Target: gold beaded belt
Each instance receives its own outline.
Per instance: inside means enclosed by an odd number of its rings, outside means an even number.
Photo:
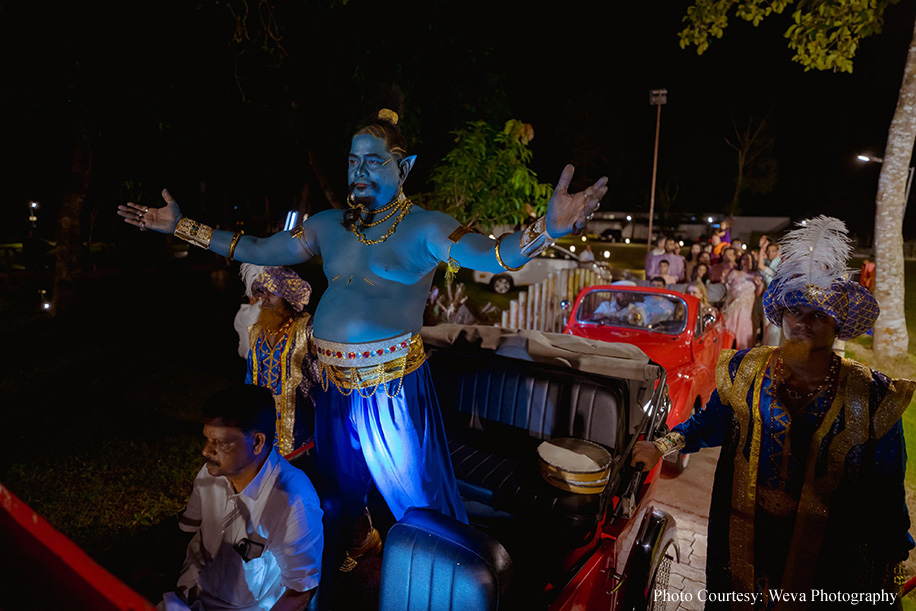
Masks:
[[[380,385],[384,385],[390,398],[400,393],[401,383],[393,394],[388,392],[387,382],[394,380],[403,381],[403,377],[415,371],[425,360],[425,352],[422,340],[419,335],[412,336],[408,333],[398,337],[368,343],[352,344],[331,342],[314,338],[314,346],[318,357],[321,380],[323,390],[327,390],[330,382],[334,384],[343,395],[349,396],[355,388],[364,399],[372,397]],[[358,390],[371,388],[371,392],[364,394]]]

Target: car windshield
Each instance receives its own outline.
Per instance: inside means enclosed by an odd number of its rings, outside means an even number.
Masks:
[[[683,300],[673,296],[649,292],[597,290],[589,293],[583,298],[576,313],[576,320],[581,323],[622,327],[640,328],[668,334],[679,334],[686,329],[686,305]]]

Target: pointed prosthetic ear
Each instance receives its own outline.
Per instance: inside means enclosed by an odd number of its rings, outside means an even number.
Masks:
[[[400,179],[402,183],[406,180],[407,176],[413,167],[417,157],[416,155],[411,155],[406,157],[399,162],[399,173]]]

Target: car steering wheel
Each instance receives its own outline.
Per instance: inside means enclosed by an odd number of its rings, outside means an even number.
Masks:
[[[627,314],[626,319],[628,324],[632,326],[641,327],[645,327],[647,322],[645,317],[642,311],[638,309],[634,308]]]

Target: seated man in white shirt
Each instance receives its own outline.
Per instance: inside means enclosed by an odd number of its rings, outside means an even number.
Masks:
[[[632,304],[637,301],[638,295],[632,292],[619,292],[614,294],[612,299],[609,299],[599,304],[593,315],[594,320],[598,321],[603,320],[617,320],[622,319],[633,310]]]
[[[193,491],[178,524],[182,530],[196,533],[190,543],[176,592],[166,594],[160,609],[202,611],[231,610],[301,610],[307,607],[318,587],[323,544],[322,512],[315,489],[305,473],[289,464],[274,448],[275,406],[270,390],[252,385],[238,385],[216,393],[204,405],[205,464],[195,479]]]

